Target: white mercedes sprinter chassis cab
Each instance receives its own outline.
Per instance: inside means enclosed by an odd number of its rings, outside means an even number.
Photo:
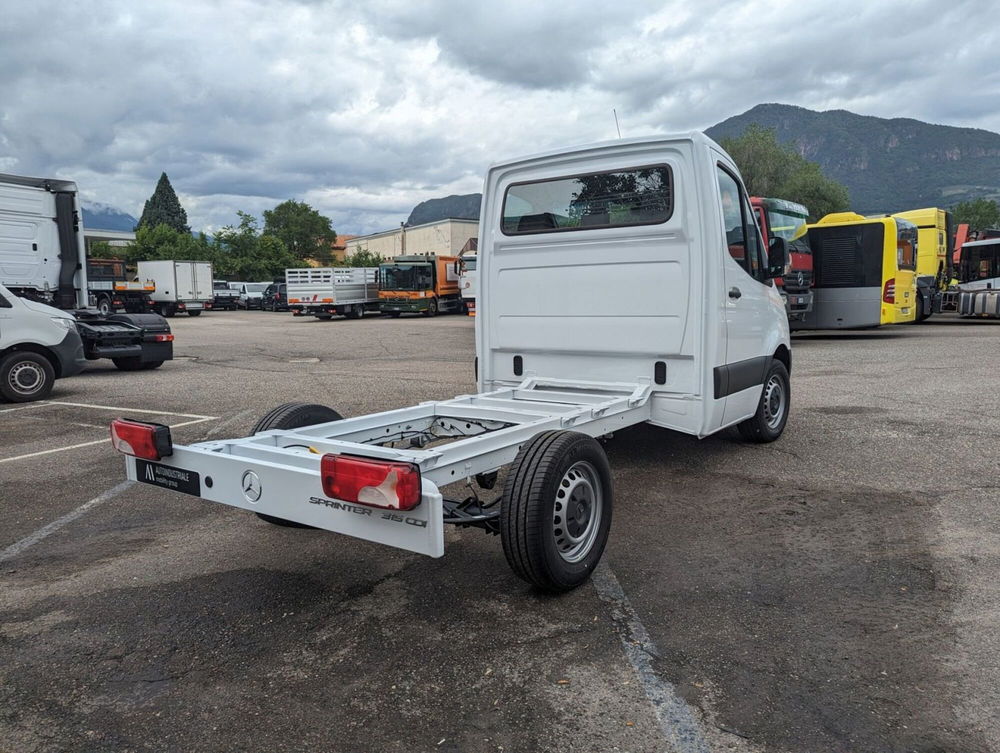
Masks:
[[[128,478],[252,511],[273,524],[324,529],[436,557],[444,555],[444,523],[479,527],[500,536],[508,563],[521,578],[548,591],[566,591],[585,582],[603,554],[611,523],[613,490],[608,461],[597,439],[640,421],[702,437],[734,424],[748,441],[769,442],[780,437],[789,413],[790,342],[784,304],[771,279],[782,272],[787,256],[782,240],[765,250],[736,166],[718,145],[698,132],[674,136],[624,140],[556,151],[494,164],[486,175],[481,212],[478,262],[479,294],[476,324],[478,394],[347,419],[326,406],[288,403],[263,416],[249,437],[172,447],[169,428],[127,419],[114,421],[111,441],[125,455]],[[491,488],[509,465],[499,499],[485,503],[474,488]],[[444,499],[442,488],[462,482],[475,493],[464,499]]]

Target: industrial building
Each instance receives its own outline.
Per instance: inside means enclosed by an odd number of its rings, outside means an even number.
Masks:
[[[470,240],[478,236],[478,220],[449,218],[434,222],[411,226],[401,226],[395,229],[369,235],[352,238],[348,243],[348,254],[354,254],[366,250],[385,258],[391,258],[403,254],[420,254],[457,255]]]

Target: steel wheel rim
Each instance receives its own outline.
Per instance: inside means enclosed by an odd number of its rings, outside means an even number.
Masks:
[[[597,538],[603,515],[603,490],[598,473],[592,464],[586,461],[578,461],[566,471],[559,483],[553,510],[552,523],[553,534],[557,551],[563,560],[570,563],[579,562],[587,556]]]
[[[787,397],[783,380],[776,374],[771,376],[764,388],[763,403],[765,422],[770,429],[776,429],[783,419],[787,403]]]
[[[26,361],[14,365],[8,375],[8,383],[12,390],[23,395],[29,395],[41,389],[45,380],[44,372],[39,365],[32,362]]]

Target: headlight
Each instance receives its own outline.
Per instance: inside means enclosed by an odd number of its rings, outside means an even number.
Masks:
[[[68,330],[73,331],[77,329],[75,320],[71,318],[65,317],[51,317],[52,321],[53,321],[58,325]]]

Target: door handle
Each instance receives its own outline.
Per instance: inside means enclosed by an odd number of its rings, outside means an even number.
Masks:
[[[741,298],[742,294],[738,287],[731,287],[727,295],[732,299],[737,299]]]

